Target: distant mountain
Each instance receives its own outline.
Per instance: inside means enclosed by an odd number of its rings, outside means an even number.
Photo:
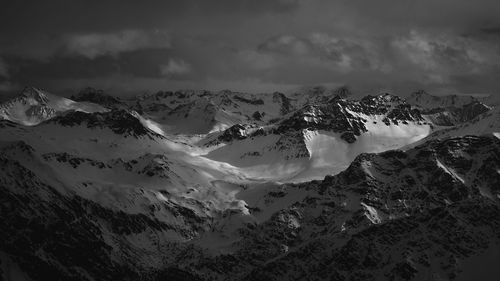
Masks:
[[[164,129],[173,133],[190,134],[205,134],[209,132],[222,130],[236,124],[254,122],[262,124],[289,112],[294,108],[289,98],[280,93],[268,94],[248,94],[226,91],[215,92],[201,91],[178,91],[174,92],[159,92],[153,95],[143,96],[137,100],[129,101],[131,107],[142,114],[158,123],[164,124]]]
[[[89,102],[101,105],[108,108],[121,107],[125,104],[117,98],[109,95],[105,94],[103,90],[100,90],[88,87],[81,90],[78,94],[71,97],[72,100],[79,102]]]
[[[27,87],[22,91],[20,95],[4,103],[0,104],[0,118],[22,124],[27,125],[35,125],[46,120],[48,120],[62,113],[73,110],[73,111],[92,112],[102,112],[107,110],[103,107],[93,103],[83,102],[76,102],[72,100],[56,96],[39,89],[31,87]]]
[[[248,123],[264,124],[271,121],[275,121],[283,116],[308,104],[320,104],[329,100],[336,96],[344,98],[351,95],[348,88],[344,87],[333,90],[328,90],[322,87],[316,87],[312,89],[304,89],[288,94],[276,92],[272,94],[253,94],[233,92],[227,90],[216,92],[190,90],[171,92],[159,92],[153,95],[142,96],[137,100],[129,102],[132,108],[159,123],[165,123],[165,129],[175,133],[190,134],[204,134],[210,132],[223,130],[237,124]],[[181,127],[177,126],[180,122],[184,123]]]
[[[435,96],[430,94],[423,90],[419,90],[411,94],[407,101],[409,103],[420,107],[424,109],[446,108],[451,107],[461,107],[468,104],[479,101],[477,99],[471,96],[445,95],[447,96]]]
[[[475,135],[492,134],[500,138],[500,107],[497,107],[480,115],[469,121],[452,127],[439,130],[431,134],[421,141],[432,139],[455,137],[467,135]]]
[[[423,110],[422,113],[429,121],[436,125],[443,126],[452,126],[461,124],[472,120],[481,114],[487,112],[492,108],[478,101],[474,101],[461,107],[436,108],[429,110]]]
[[[309,104],[284,116],[273,123],[263,126],[256,125],[252,126],[235,125],[222,132],[210,134],[201,143],[206,147],[217,147],[205,156],[210,159],[226,162],[239,167],[259,166],[263,168],[260,174],[264,177],[267,173],[276,174],[274,169],[282,170],[281,175],[301,180],[314,178],[329,172],[340,172],[361,152],[378,152],[390,149],[398,148],[427,136],[432,126],[424,120],[419,111],[414,109],[401,98],[387,94],[377,96],[368,96],[358,101],[346,100],[336,96],[321,104]]]
[[[471,96],[459,96],[455,95],[443,96],[434,96],[429,94],[424,91],[417,91],[410,96],[407,100],[408,103],[417,107],[425,118],[435,125],[442,126],[454,126],[471,120],[483,113],[488,111],[492,108]]]

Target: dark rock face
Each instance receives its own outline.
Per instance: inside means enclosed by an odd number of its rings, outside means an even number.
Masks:
[[[330,131],[342,134],[344,140],[350,143],[355,142],[356,137],[367,131],[365,124],[366,120],[353,113],[359,113],[367,115],[386,115],[383,121],[388,126],[392,124],[396,125],[400,122],[406,124],[409,122],[423,122],[424,120],[419,111],[404,102],[401,98],[387,94],[376,96],[368,96],[359,101],[348,101],[336,96],[327,103],[322,105],[309,105],[300,110],[296,111],[292,116],[281,121],[276,129],[276,133],[282,133],[287,131],[310,130],[321,130]]]
[[[252,114],[252,118],[258,121],[261,121],[262,120],[263,114],[258,111],[256,111]]]
[[[133,136],[135,137],[146,136],[150,138],[162,136],[150,130],[141,123],[139,119],[127,110],[119,109],[116,110],[112,110],[108,112],[98,113],[88,113],[77,111],[68,112],[64,115],[58,116],[46,122],[51,123],[55,123],[64,126],[75,126],[84,124],[89,128],[106,128],[111,129],[114,133],[126,136]]]
[[[342,139],[349,143],[354,143],[356,141],[356,137],[354,133],[350,132],[346,132],[341,135],[341,137]]]
[[[276,92],[274,93],[273,94],[273,102],[280,103],[281,103],[280,113],[283,115],[287,114],[292,111],[292,106],[289,98],[284,95],[283,93]]]
[[[9,127],[12,128],[16,127],[21,128],[21,125],[18,124],[8,120],[0,120],[0,128],[5,128]]]
[[[490,110],[490,108],[484,104],[480,102],[475,102],[468,104],[459,109],[456,115],[459,116],[459,122],[463,123],[464,122],[470,121],[472,120],[481,114],[486,112]]]
[[[88,279],[77,269],[72,269],[74,265],[84,268],[89,274],[110,280],[119,277],[118,271],[122,271],[131,276],[138,276],[138,274],[112,260],[110,255],[111,247],[102,240],[102,231],[92,220],[98,218],[84,209],[85,204],[98,207],[95,203],[87,202],[78,202],[78,199],[65,198],[56,191],[39,181],[34,174],[17,163],[5,158],[0,158],[0,164],[2,168],[2,175],[0,179],[0,188],[1,198],[0,206],[2,213],[2,225],[0,233],[2,250],[14,256],[19,265],[33,278],[37,280],[47,280],[51,279],[66,280],[84,280]],[[49,197],[51,201],[39,200],[42,194]],[[41,252],[51,259],[45,260],[40,257]],[[79,219],[85,214],[93,218]],[[67,224],[72,221],[79,222],[72,225]],[[9,179],[20,179],[14,182]],[[24,178],[29,178],[29,180],[19,180]]]
[[[366,130],[363,120],[359,117],[355,116],[348,112],[346,110],[340,103],[334,103],[327,106],[318,107],[311,105],[297,112],[289,118],[282,121],[276,129],[277,134],[289,131],[299,131],[304,129],[313,130],[323,130],[337,132],[342,132],[349,131],[356,135],[359,135]]]
[[[24,177],[28,176],[33,180],[15,183],[0,181],[0,209],[3,213],[2,218],[0,236],[2,240],[0,246],[2,250],[12,255],[20,267],[34,280],[89,280],[89,275],[101,280],[137,280],[144,277],[148,280],[158,280],[171,276],[176,277],[172,280],[186,280],[181,276],[191,276],[190,274],[170,270],[145,272],[146,269],[128,262],[124,258],[124,252],[117,256],[113,247],[105,242],[103,237],[111,232],[118,242],[129,234],[140,233],[148,229],[159,231],[169,230],[170,226],[154,220],[145,215],[134,215],[117,212],[104,208],[93,202],[77,197],[64,197],[50,187],[39,181],[35,175],[4,158],[0,158],[0,164],[2,168],[11,167],[17,170],[3,169],[3,173],[12,173],[9,177]],[[24,194],[14,193],[6,189],[5,184],[9,184],[11,188],[24,190]],[[42,193],[49,197],[51,201],[40,201],[37,195]],[[106,224],[98,224],[99,220],[105,220]],[[5,174],[0,179],[5,179]],[[125,241],[120,242],[125,245]]]
[[[77,101],[82,101],[96,103],[108,108],[114,108],[120,106],[125,106],[122,102],[116,98],[112,96],[105,94],[103,90],[100,90],[89,87],[83,89],[76,95],[71,97],[72,100]]]
[[[169,266],[156,268],[141,261],[149,255],[167,259],[170,254],[177,253],[182,248],[161,240],[152,243],[162,243],[163,250],[153,253],[132,245],[128,240],[131,236],[154,232],[160,238],[168,232],[176,232],[189,238],[207,229],[208,218],[199,218],[195,212],[183,206],[172,204],[154,207],[161,209],[161,214],[169,213],[184,220],[183,226],[167,223],[156,218],[152,210],[150,214],[139,213],[135,214],[114,209],[76,195],[68,193],[46,183],[39,175],[11,157],[12,153],[21,153],[36,162],[33,148],[21,141],[0,149],[0,212],[2,220],[0,222],[0,251],[6,254],[33,280],[166,280],[201,280],[196,274],[180,269],[173,263]],[[72,161],[68,155],[50,154],[43,158],[54,158],[61,162]],[[170,247],[174,247],[164,255],[160,253]]]
[[[219,141],[224,142],[230,142],[234,140],[241,140],[246,138],[245,130],[248,129],[244,126],[239,124],[236,124],[225,130],[222,135],[219,136]]]
[[[299,131],[300,132],[290,132],[282,134],[278,141],[274,144],[273,149],[284,152],[286,153],[285,160],[293,159],[298,158],[306,158],[310,157],[310,155],[305,144],[303,132]]]
[[[32,106],[26,111],[26,115],[29,117],[44,116],[45,118],[49,118],[55,116],[57,112],[56,111],[55,109],[42,105],[38,105],[36,106]]]
[[[263,105],[264,103],[265,102],[261,99],[249,99],[236,95],[235,94],[234,99],[242,102],[247,103],[254,105]]]
[[[57,161],[61,163],[67,163],[73,167],[74,168],[80,167],[79,166],[84,163],[87,163],[92,166],[95,166],[101,169],[105,168],[111,168],[111,166],[105,164],[105,163],[91,159],[87,158],[78,157],[71,155],[67,153],[49,153],[42,156],[44,160],[49,161],[53,160]]]

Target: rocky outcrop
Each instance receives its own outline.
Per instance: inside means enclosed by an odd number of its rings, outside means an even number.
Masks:
[[[112,110],[108,112],[98,113],[88,113],[77,111],[70,112],[47,121],[48,124],[57,124],[68,127],[84,125],[88,128],[92,128],[109,129],[115,133],[126,136],[142,137],[144,136],[150,138],[162,138],[162,136],[152,131],[144,125],[134,113],[127,110],[119,109],[121,110]]]
[[[288,131],[295,131],[307,129],[312,131],[317,130],[329,131],[342,134],[342,139],[350,143],[355,142],[356,137],[367,131],[365,124],[368,120],[361,116],[369,117],[375,115],[384,116],[383,121],[387,126],[392,124],[397,125],[400,123],[407,124],[411,122],[424,123],[424,120],[419,111],[404,102],[401,98],[387,94],[376,96],[367,96],[359,101],[348,101],[337,96],[324,105],[309,105],[300,110],[296,111],[294,114],[280,122],[275,131],[276,133],[280,133]]]

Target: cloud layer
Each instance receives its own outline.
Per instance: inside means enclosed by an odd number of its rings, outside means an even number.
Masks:
[[[65,48],[69,54],[78,54],[92,59],[98,56],[110,55],[114,56],[120,53],[133,51],[145,48],[150,48],[154,47],[163,48],[170,48],[170,39],[167,33],[156,31],[158,32],[145,32],[141,30],[124,30],[113,33],[91,33],[74,35],[70,35],[65,38]]]
[[[435,93],[500,93],[500,16],[500,2],[493,0],[468,1],[464,0],[377,1],[277,0],[262,1],[240,0],[207,1],[199,0],[173,1],[152,1],[149,5],[134,0],[89,1],[77,0],[71,1],[55,0],[50,2],[34,1],[30,2],[10,1],[0,12],[0,80],[11,90],[26,84],[35,85],[61,92],[87,85],[104,88],[115,93],[149,90],[188,88],[231,89],[246,91],[271,91],[318,84],[338,85],[349,84],[354,91],[366,93],[389,90],[405,95],[421,87]]]

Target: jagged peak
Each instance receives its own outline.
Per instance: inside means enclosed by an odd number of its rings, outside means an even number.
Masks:
[[[400,104],[402,103],[406,103],[405,100],[400,97],[399,96],[388,93],[382,93],[377,95],[371,96],[373,95],[368,95],[362,98],[361,101],[363,103],[374,103],[372,102],[388,104],[389,103],[396,103]]]
[[[29,99],[35,100],[37,102],[41,104],[45,104],[48,102],[48,98],[46,93],[40,89],[30,86],[28,86],[23,89],[18,97],[20,99],[26,100]]]
[[[352,161],[348,168],[339,174],[334,176],[327,175],[324,179],[325,183],[331,183],[338,180],[345,184],[349,184],[358,183],[362,181],[373,181],[375,173],[384,174],[383,170],[396,171],[406,165],[416,168],[417,165],[421,165],[420,169],[430,171],[437,168],[442,168],[442,165],[452,165],[456,170],[460,168],[470,168],[468,160],[475,156],[478,162],[481,155],[491,155],[491,150],[498,150],[500,143],[499,139],[492,134],[485,134],[480,136],[470,135],[430,140],[426,142],[408,150],[391,150],[379,153],[361,153]],[[380,181],[380,175],[376,177]],[[496,169],[499,167],[490,167]]]

